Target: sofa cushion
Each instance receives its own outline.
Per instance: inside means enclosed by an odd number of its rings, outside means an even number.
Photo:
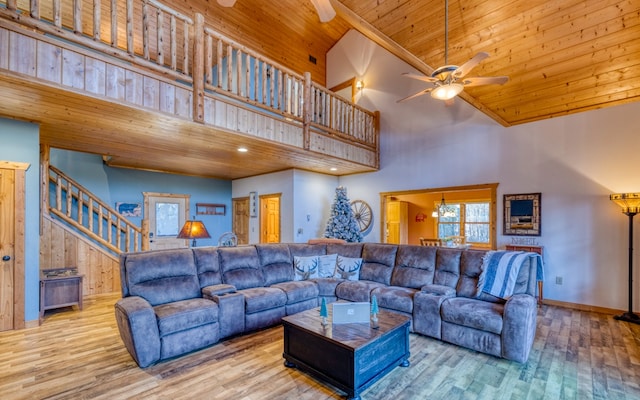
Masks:
[[[217,247],[196,247],[192,249],[201,288],[208,286],[222,284],[222,277],[219,264]]]
[[[385,285],[378,282],[358,280],[360,281],[342,281],[336,288],[336,296],[341,299],[356,302],[366,302],[370,301],[370,294],[374,289],[386,287]]]
[[[292,257],[299,256],[304,257],[326,255],[326,245],[322,244],[312,244],[296,243],[292,243],[288,245],[290,253]]]
[[[323,255],[319,257],[319,277],[326,278],[333,277],[335,272],[337,260],[338,255],[334,253],[334,254]]]
[[[358,258],[362,256],[363,243],[347,243],[343,244],[329,243],[326,246],[326,254],[339,254],[346,257]]]
[[[362,255],[363,262],[360,274],[360,279],[378,282],[386,285],[390,285],[391,277],[395,263],[398,245],[380,244],[366,243],[363,248]]]
[[[460,259],[462,251],[458,249],[453,249],[438,247],[436,257],[436,266],[434,276],[434,284],[452,287],[452,288],[456,288],[460,273]]]
[[[223,283],[229,284],[234,286],[239,290],[249,288],[264,286],[265,282],[258,255],[255,246],[241,246],[237,247],[226,247],[218,248],[220,266],[222,273]]]
[[[391,285],[404,287],[418,289],[425,285],[433,283],[436,260],[437,248],[432,246],[415,246],[407,245],[398,247],[395,265],[391,279]]]
[[[294,281],[299,281],[306,280],[319,277],[319,268],[320,260],[318,256],[314,256],[304,257],[294,256],[293,260],[294,272]]]
[[[172,249],[159,251],[124,254],[121,259],[129,295],[143,297],[153,306],[166,303],[193,298],[200,297],[200,287],[193,255],[191,249]]]
[[[337,257],[335,271],[333,277],[342,279],[355,281],[359,280],[360,272],[363,260],[360,258],[355,258],[345,257],[338,255]]]
[[[336,287],[345,280],[338,278],[330,278],[316,278],[311,280],[316,283],[318,287],[319,292],[319,296],[326,297],[336,297]]]
[[[457,296],[464,297],[475,298],[486,301],[493,302],[504,303],[504,300],[498,298],[478,290],[477,286],[484,257],[487,252],[482,250],[468,250],[461,253],[460,268],[460,275],[456,289]]]
[[[201,298],[191,299],[173,302],[155,306],[154,310],[157,318],[160,337],[166,336],[181,331],[216,322],[218,321],[218,307],[215,302]]]
[[[274,287],[283,290],[287,297],[287,304],[292,304],[311,299],[315,299],[318,297],[319,293],[318,287],[316,283],[312,281],[291,281],[289,282],[284,282],[272,285]]]
[[[446,300],[442,303],[441,310],[442,320],[451,323],[497,334],[502,333],[503,322],[504,304],[492,303],[480,300],[463,297],[454,297]]]
[[[287,302],[287,296],[283,290],[275,287],[257,287],[246,289],[241,291],[245,298],[245,310],[246,314],[250,314],[267,310],[280,307],[284,307]]]
[[[410,288],[390,286],[391,287],[382,287],[374,289],[371,295],[375,295],[378,302],[379,307],[411,314],[413,313],[413,295],[420,290]]]
[[[284,244],[259,244],[255,246],[259,257],[265,282],[264,285],[269,286],[276,283],[294,280],[293,279],[293,270],[292,259],[290,254],[288,245]]]

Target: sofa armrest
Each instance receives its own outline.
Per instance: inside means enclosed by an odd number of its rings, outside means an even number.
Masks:
[[[432,284],[427,284],[421,288],[421,292],[423,292],[438,296],[448,296],[448,297],[456,295],[456,290],[448,286]]]
[[[442,321],[440,311],[441,306],[444,301],[450,298],[455,297],[456,293],[455,289],[446,286],[438,285],[424,285],[421,291],[415,293],[414,297],[413,314],[413,330],[418,333],[436,338],[441,340],[441,333]]]
[[[534,340],[536,329],[537,306],[535,297],[528,294],[516,294],[507,301],[504,308],[503,323],[503,330],[501,335],[502,345],[502,357],[522,363],[526,362]]]
[[[243,293],[232,292],[212,296],[211,299],[218,304],[219,312],[220,338],[223,339],[238,334],[243,333],[245,329],[245,301]]]
[[[201,289],[201,294],[202,292],[203,297],[212,300],[216,296],[224,295],[230,293],[234,293],[237,291],[235,285],[225,284],[219,284],[207,286]]]
[[[115,303],[115,314],[120,336],[130,354],[142,369],[160,360],[161,346],[156,316],[153,307],[144,299],[138,296],[124,297]]]

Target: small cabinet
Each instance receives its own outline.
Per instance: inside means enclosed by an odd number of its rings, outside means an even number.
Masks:
[[[83,275],[78,274],[77,268],[59,268],[57,269],[47,269],[41,271],[40,280],[40,318],[42,319],[46,310],[71,306],[77,306],[81,311],[83,298],[82,287]]]

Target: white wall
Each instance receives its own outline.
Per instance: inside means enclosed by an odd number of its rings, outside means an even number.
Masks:
[[[365,237],[366,241],[379,242],[379,192],[499,182],[499,221],[502,217],[502,194],[542,192],[542,236],[536,239],[545,247],[545,298],[574,303],[621,309],[627,309],[628,219],[608,197],[610,193],[640,191],[640,180],[637,176],[637,132],[640,125],[640,102],[507,128],[501,126],[460,99],[451,106],[425,96],[400,104],[395,101],[426,87],[424,83],[401,77],[402,72],[418,72],[352,30],[327,55],[327,87],[355,76],[365,79],[365,87],[358,103],[372,110],[381,110],[381,168],[378,172],[340,177],[340,184],[348,187],[350,199],[363,199],[372,205],[376,227]],[[498,247],[511,243],[512,237],[502,235],[502,221],[498,225]],[[634,310],[640,310],[640,285],[634,284]],[[634,253],[635,282],[640,282],[640,257]],[[640,249],[639,217],[636,221],[635,249]],[[563,285],[555,285],[555,276],[563,277]]]
[[[250,191],[255,191],[259,195],[281,193],[281,243],[305,242],[311,238],[322,237],[333,198],[338,181],[337,177],[299,170],[288,170],[270,174],[236,180],[232,182],[232,198],[249,196]],[[258,206],[258,216],[250,219],[249,234],[249,243],[259,243],[260,239],[259,231],[260,225],[259,215],[260,211]]]

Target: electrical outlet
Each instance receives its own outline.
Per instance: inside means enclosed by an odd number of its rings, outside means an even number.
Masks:
[[[563,277],[561,276],[556,276],[556,285],[562,285],[563,283]]]

